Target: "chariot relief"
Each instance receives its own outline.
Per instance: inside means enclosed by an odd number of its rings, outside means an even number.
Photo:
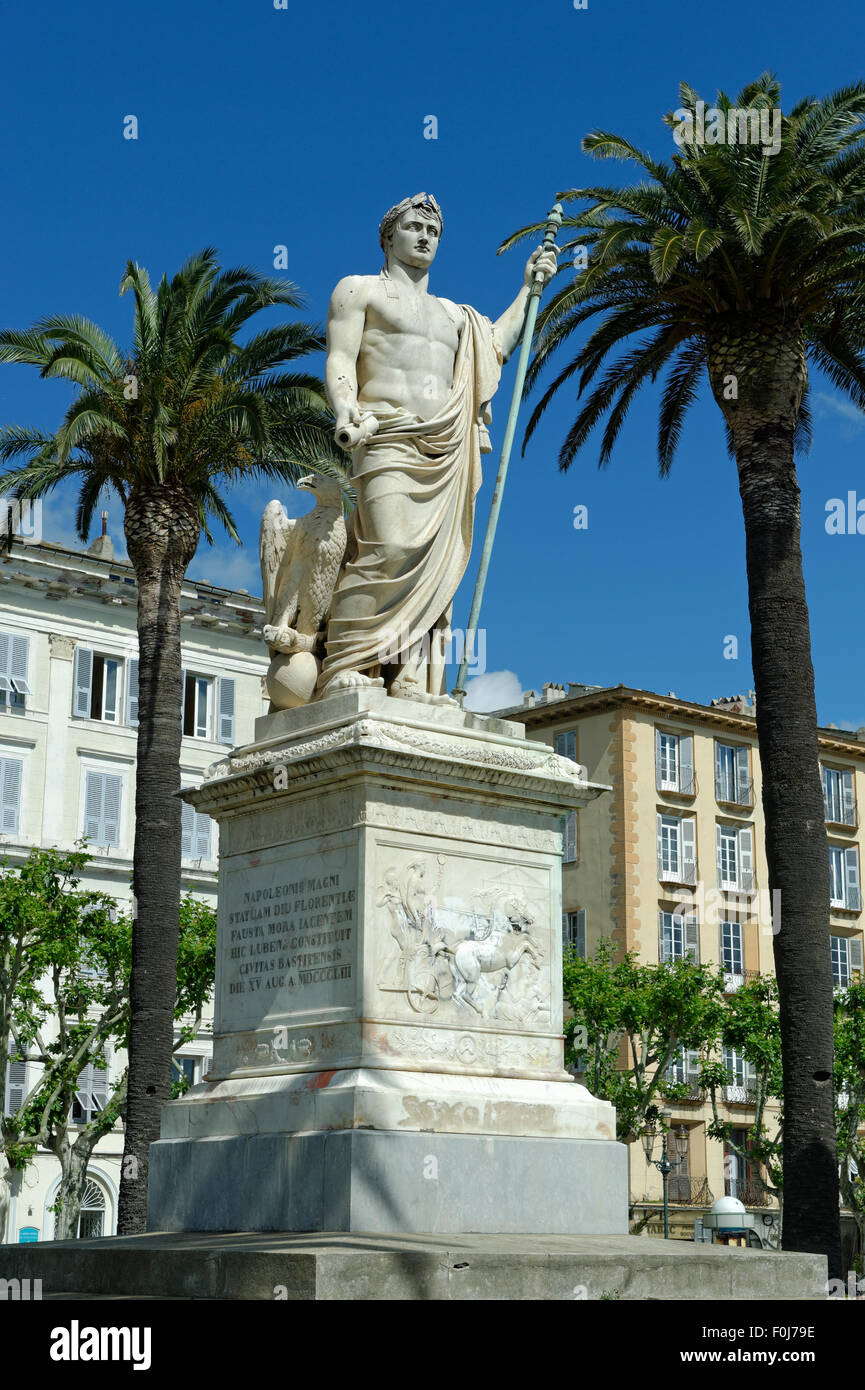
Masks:
[[[421,1015],[439,1014],[437,1022],[490,1020],[517,1026],[546,1023],[549,1019],[548,974],[535,911],[522,893],[504,885],[488,884],[464,899],[441,891],[445,856],[417,858],[401,869],[389,868],[378,890],[376,905],[394,943],[387,955],[378,988],[403,995],[414,1012]]]

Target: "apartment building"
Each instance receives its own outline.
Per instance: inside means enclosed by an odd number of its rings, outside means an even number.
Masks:
[[[721,967],[730,992],[756,973],[773,973],[772,909],[765,856],[759,758],[753,701],[741,696],[719,699],[706,706],[632,688],[548,684],[539,695],[528,691],[521,706],[501,713],[526,725],[528,736],[587,766],[589,779],[613,789],[569,817],[564,841],[563,936],[582,954],[591,954],[602,937],[652,963],[686,956]],[[837,987],[863,971],[862,855],[865,848],[858,809],[865,794],[865,727],[854,734],[831,727],[818,731],[830,860],[830,932],[827,944]],[[697,1087],[698,1054],[683,1053],[672,1069],[672,1080],[696,1083],[688,1100],[671,1104],[673,1127],[687,1130],[687,1152],[669,1182],[673,1235],[689,1235],[717,1197],[732,1195],[745,1202],[766,1245],[777,1245],[778,1225],[774,1207],[747,1164],[705,1133],[712,1109]],[[629,1146],[633,1217],[647,1219],[650,1232],[660,1232],[661,1178],[637,1141]],[[730,1050],[723,1057],[734,1079],[724,1092],[722,1115],[741,1131],[740,1145],[753,1118],[753,1080],[747,1060]]]
[[[131,566],[115,559],[111,539],[105,533],[86,551],[68,550],[52,543],[17,544],[0,558],[0,858],[13,866],[22,862],[32,846],[71,848],[85,834],[94,860],[81,887],[108,892],[122,904],[129,902],[133,847],[138,679],[136,619],[137,590]],[[209,765],[223,756],[227,747],[252,739],[254,720],[268,707],[262,684],[267,660],[260,633],[263,616],[260,600],[213,584],[189,580],[182,589],[183,727],[181,782],[198,783]],[[48,1152],[15,1177],[5,1239],[11,1242],[52,1239],[59,1164]],[[80,1235],[110,1234],[115,1230],[119,1167],[123,1138],[119,1126],[99,1143],[90,1166]],[[216,824],[184,804],[182,825],[183,889],[215,904],[218,849]],[[105,1072],[89,1067],[83,1075],[72,1118],[85,1122],[105,1103],[113,1078],[125,1068],[125,1054],[116,1054]],[[177,1064],[192,1083],[201,1079],[212,1051],[209,1019],[195,1040],[183,1046]],[[32,1063],[9,1066],[3,1099],[8,1112],[33,1085]]]

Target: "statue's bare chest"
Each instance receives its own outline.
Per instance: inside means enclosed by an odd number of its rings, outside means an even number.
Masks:
[[[430,295],[418,295],[391,285],[377,287],[367,307],[366,329],[391,335],[403,335],[420,337],[456,351],[459,339],[459,323],[456,309],[451,307],[449,312],[438,299]]]

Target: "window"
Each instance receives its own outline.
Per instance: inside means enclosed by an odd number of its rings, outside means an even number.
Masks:
[[[77,1239],[94,1239],[102,1237],[104,1233],[106,1210],[105,1196],[97,1183],[88,1178],[85,1184],[77,1230]]]
[[[693,759],[693,740],[691,736],[678,735],[656,729],[655,736],[656,785],[659,790],[679,793],[685,795],[695,795],[695,789]]]
[[[721,964],[726,976],[725,987],[729,990],[736,988],[744,982],[743,926],[739,921],[721,921],[720,929],[719,953]]]
[[[73,714],[77,717],[86,718],[114,724],[121,724],[123,660],[119,658],[101,654],[85,647],[75,646]],[[127,692],[127,722],[137,722],[137,662],[128,662],[129,666],[135,665],[135,697],[134,702],[135,721],[129,719],[129,692]],[[128,681],[129,686],[132,678],[130,673]]]
[[[577,812],[573,811],[564,818],[563,831],[563,863],[575,863],[578,858],[578,823]]]
[[[698,915],[666,911],[662,909],[659,913],[659,962],[667,963],[688,957],[697,965],[700,960]]]
[[[830,845],[830,907],[858,911],[861,907],[858,848],[854,847],[847,848]]]
[[[853,771],[823,767],[821,771],[823,788],[825,818],[828,823],[856,826],[856,816]]]
[[[716,828],[716,844],[718,887],[723,890],[751,892],[754,886],[753,855],[753,829],[749,826],[739,828],[718,824]]]
[[[7,1066],[4,1102],[4,1115],[11,1116],[18,1111],[26,1099],[28,1087],[28,1066],[26,1061],[8,1061]]]
[[[725,1099],[734,1103],[745,1103],[753,1093],[755,1088],[755,1078],[753,1066],[742,1053],[733,1048],[723,1047],[722,1052],[723,1065],[732,1073],[732,1082],[725,1087]]]
[[[17,834],[19,830],[19,823],[23,765],[21,760],[2,756],[0,760],[0,834]]]
[[[738,1198],[748,1205],[766,1205],[766,1193],[759,1181],[760,1167],[759,1163],[754,1163],[750,1157],[744,1158],[725,1143],[724,1150],[725,1195]],[[733,1129],[730,1136],[737,1149],[747,1154],[752,1151],[752,1142],[746,1129]]]
[[[563,913],[562,918],[563,949],[571,947],[578,956],[585,959],[587,954],[586,941],[586,909],[580,909],[574,912]]]
[[[123,776],[104,772],[87,770],[85,780],[85,801],[84,834],[94,845],[115,846],[120,845],[120,822]]]
[[[32,693],[28,679],[29,657],[29,638],[25,635],[0,632],[0,712],[10,712],[23,709],[25,705],[25,697]]]
[[[175,1054],[172,1060],[172,1083],[184,1077],[190,1087],[198,1084],[204,1076],[209,1057],[199,1054],[187,1054],[179,1055]]]
[[[715,777],[716,801],[748,807],[752,806],[752,787],[749,765],[749,751],[747,747],[733,746],[715,742]]]
[[[667,1069],[667,1080],[670,1084],[677,1085],[691,1084],[693,1090],[699,1090],[700,1068],[700,1055],[699,1050],[686,1049],[681,1047]]]
[[[577,761],[576,740],[576,730],[567,731],[556,733],[555,738],[555,752],[559,755],[567,758],[573,761]]]
[[[185,736],[231,744],[234,740],[235,694],[235,682],[233,678],[216,678],[183,671],[183,732]]]
[[[182,806],[182,857],[209,861],[211,857],[211,836],[212,818],[199,812],[191,805],[183,801]]]
[[[830,941],[833,983],[838,988],[846,988],[852,983],[855,973],[861,978],[863,974],[863,944],[860,937],[851,938],[832,935]]]
[[[109,1098],[108,1075],[107,1067],[101,1068],[90,1062],[78,1076],[78,1082],[73,1101],[71,1117],[72,1123],[87,1124],[98,1116],[105,1108]]]
[[[677,817],[658,814],[657,819],[658,880],[665,882],[696,883],[696,820],[692,817]]]

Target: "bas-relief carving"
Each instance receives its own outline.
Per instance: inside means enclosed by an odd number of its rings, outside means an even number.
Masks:
[[[562,1045],[560,1041],[547,1037],[478,1032],[462,1032],[437,1028],[387,1027],[379,1030],[382,1051],[431,1065],[437,1063],[463,1066],[468,1070],[477,1066],[498,1071],[562,1071]]]
[[[451,878],[466,867],[440,856],[419,858],[386,870],[376,896],[377,932],[388,929],[394,945],[383,954],[378,989],[401,996],[415,1014],[436,1016],[436,1023],[489,1020],[510,1027],[542,1026],[550,1020],[550,976],[542,939],[550,934],[547,922],[537,922],[538,909],[530,904],[521,889],[490,881],[457,896],[442,889],[445,866],[449,866]],[[534,895],[539,898],[544,892],[534,887]]]
[[[255,806],[224,822],[222,845],[222,856],[254,852],[258,848],[345,830],[363,819],[362,797],[360,793],[338,792],[310,798],[299,804],[281,803],[275,815],[273,806]]]
[[[70,635],[49,633],[49,641],[50,657],[59,659],[72,660],[74,653],[75,641]]]
[[[484,815],[466,816],[459,812],[437,811],[382,801],[367,803],[358,816],[358,820],[378,827],[457,839],[468,843],[485,844],[494,843],[511,848],[520,848],[558,854],[560,847],[560,821],[550,817],[550,828],[546,830],[534,827],[515,825],[494,818],[495,811],[492,807]]]

